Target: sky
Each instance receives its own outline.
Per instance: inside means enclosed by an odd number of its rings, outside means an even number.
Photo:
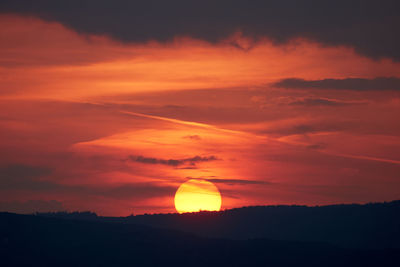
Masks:
[[[26,1],[3,0],[0,7],[0,210],[27,213],[38,211],[91,211],[108,216],[125,216],[132,214],[175,212],[174,195],[179,185],[191,179],[205,179],[216,185],[222,194],[222,209],[246,206],[287,204],[314,205],[378,202],[400,199],[400,48],[398,1],[251,1],[145,1]]]

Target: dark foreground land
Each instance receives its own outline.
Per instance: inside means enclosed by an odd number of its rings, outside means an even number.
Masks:
[[[217,213],[207,213],[176,215],[154,215],[113,218],[101,217],[88,213],[64,213],[33,215],[20,215],[8,213],[0,213],[0,266],[400,266],[400,250],[399,246],[400,226],[399,202],[363,205],[344,205],[313,208],[288,206],[246,208]],[[311,240],[318,239],[322,241],[307,241],[306,235],[311,235]],[[373,248],[368,242],[381,242]],[[274,214],[269,223],[264,219]],[[182,228],[185,232],[167,228]],[[275,238],[265,238],[275,232]],[[346,247],[346,239],[352,244]],[[222,229],[220,235],[216,229]],[[251,239],[245,239],[251,234]],[[304,219],[306,213],[309,218]],[[335,234],[340,237],[334,239]],[[329,225],[320,225],[325,222]],[[339,242],[344,242],[344,247]]]

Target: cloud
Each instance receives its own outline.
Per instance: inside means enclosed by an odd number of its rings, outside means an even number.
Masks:
[[[309,80],[294,78],[285,79],[273,84],[273,86],[281,88],[296,89],[322,89],[345,90],[363,91],[382,90],[389,90],[400,91],[400,78],[392,77],[380,77],[372,79],[357,78],[335,79]]]
[[[253,180],[239,179],[224,179],[213,178],[209,179],[204,179],[213,183],[221,183],[231,185],[269,185],[273,183],[266,181]]]
[[[191,158],[177,159],[162,159],[150,157],[146,157],[139,155],[140,156],[135,156],[131,155],[130,157],[129,155],[129,160],[136,162],[147,164],[159,164],[177,167],[181,165],[188,164],[193,166],[200,162],[205,162],[218,160],[218,158],[214,156],[210,156],[206,157],[196,156]]]
[[[30,186],[34,188],[26,188],[25,185],[16,189],[29,189],[35,192],[35,188],[41,190],[40,193],[44,195],[43,193],[50,192],[54,194],[66,194],[74,196],[74,199],[81,199],[86,200],[92,197],[100,196],[102,198],[106,198],[110,200],[118,200],[141,201],[144,199],[173,196],[177,188],[173,186],[160,183],[153,183],[149,182],[143,183],[128,183],[115,186],[105,185],[98,186],[78,185],[61,185],[49,182],[46,187],[43,187],[43,182],[33,182]],[[54,200],[49,201],[37,200],[30,200],[25,202],[15,201],[7,202],[0,202],[0,212],[3,211],[19,213],[49,212],[50,211],[62,211],[66,209],[61,202]]]
[[[13,164],[1,167],[0,168],[0,190],[18,189],[39,190],[53,189],[59,186],[50,182],[37,180],[37,178],[51,174],[52,169],[45,167],[34,166],[19,164]]]
[[[322,143],[318,143],[316,144],[312,144],[305,146],[309,149],[314,150],[322,149],[326,148],[326,144]]]
[[[29,0],[2,0],[0,4],[0,13],[17,13],[37,16],[48,21],[56,21],[81,33],[106,35],[125,42],[169,41],[178,36],[188,36],[212,42],[223,40],[239,31],[244,35],[256,39],[266,37],[278,43],[286,42],[294,38],[302,37],[311,39],[327,45],[337,46],[342,45],[354,47],[357,52],[374,58],[387,57],[400,61],[400,37],[397,32],[400,25],[400,18],[397,13],[400,8],[400,2],[396,0],[366,0],[362,1],[352,0],[322,1],[305,0],[300,2],[296,0],[270,1],[222,0],[187,1],[177,0],[130,1],[122,0],[109,1],[105,0],[85,0],[79,1],[59,0],[56,5],[53,0],[45,0],[33,3]],[[231,43],[243,48],[237,41]]]
[[[262,133],[272,134],[276,134],[284,136],[295,135],[305,135],[314,133],[327,132],[333,132],[340,131],[344,130],[348,128],[348,125],[345,123],[338,124],[318,122],[319,123],[304,123],[279,127],[263,130]]]
[[[95,193],[102,196],[110,197],[116,199],[137,199],[139,200],[145,198],[159,197],[170,196],[174,195],[177,188],[175,186],[165,185],[158,183],[137,183],[133,184],[125,184],[115,187],[95,190]]]
[[[15,178],[18,179],[22,179],[30,177],[34,177],[47,175],[51,173],[51,169],[44,167],[33,166],[20,164],[11,164],[6,166],[0,167],[0,178],[5,179],[11,179]]]
[[[322,98],[303,98],[296,100],[289,103],[289,105],[298,106],[304,106],[308,107],[319,106],[334,106],[336,107],[341,106],[345,106],[357,104],[361,104],[361,102],[339,101],[341,100]]]
[[[50,174],[51,170],[49,168],[15,164],[0,168],[0,191],[15,190],[27,190],[31,192],[47,193],[49,192],[57,194],[71,194],[76,196],[80,195],[87,196],[89,195],[107,197],[117,199],[139,199],[172,195],[177,188],[159,183],[129,183],[119,184],[112,186],[108,185],[75,185],[61,184],[51,181],[46,181],[38,179],[42,176]],[[41,207],[46,205],[39,206],[44,203],[40,202],[26,202],[28,203],[13,202],[0,204],[0,208],[7,207],[12,207],[8,210],[24,210],[27,206],[26,210],[39,211],[43,211],[43,209],[37,210],[28,209],[36,206]],[[187,160],[191,162],[211,160],[211,158],[195,157]]]
[[[52,212],[61,211],[65,210],[62,203],[58,201],[54,200],[47,201],[43,200],[28,200],[30,201],[22,202],[17,201],[9,202],[0,202],[0,211],[4,211],[17,213],[26,214],[37,212]]]
[[[190,135],[182,137],[185,139],[189,139],[197,141],[201,140],[201,137],[198,135]]]

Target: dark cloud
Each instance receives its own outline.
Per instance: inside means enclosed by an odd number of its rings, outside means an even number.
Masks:
[[[40,192],[66,193],[90,195],[98,195],[116,198],[133,197],[149,197],[169,194],[171,192],[176,189],[169,186],[151,183],[136,183],[132,184],[128,183],[112,187],[96,186],[86,186],[59,184],[52,181],[39,179],[42,177],[48,175],[53,171],[46,167],[33,166],[17,164],[0,167],[0,190],[26,190]],[[193,160],[193,162],[210,160],[212,159],[210,158],[195,157],[187,160]]]
[[[213,183],[220,183],[232,185],[269,185],[273,183],[266,181],[253,180],[237,179],[224,179],[213,178],[209,179],[205,179]]]
[[[52,212],[63,211],[64,209],[63,205],[61,202],[54,200],[47,201],[43,200],[28,200],[30,201],[22,202],[17,201],[9,202],[0,202],[0,211],[4,211],[18,213],[27,214],[37,212]]]
[[[184,169],[188,170],[199,169],[195,166],[187,166],[178,168],[179,169]]]
[[[0,168],[0,190],[18,189],[39,190],[50,190],[59,186],[48,181],[41,181],[37,179],[41,177],[45,176],[50,174],[52,170],[50,168],[17,164],[12,164]]]
[[[218,158],[214,156],[205,157],[197,156],[191,158],[177,159],[162,159],[150,157],[139,156],[135,156],[131,155],[130,157],[129,155],[129,160],[136,162],[148,164],[159,164],[171,166],[175,166],[174,167],[182,165],[187,164],[194,166],[196,163],[203,162],[213,161],[218,160]]]
[[[360,104],[360,102],[355,102],[341,101],[333,99],[319,98],[303,98],[290,102],[289,105],[300,106],[305,106],[309,107],[318,106],[334,106],[336,107],[340,106],[344,106],[356,104]]]
[[[347,122],[342,122],[339,124],[333,124],[321,122],[317,122],[319,123],[301,124],[291,125],[283,127],[277,128],[272,128],[267,130],[261,131],[261,133],[268,134],[273,134],[281,136],[296,135],[305,135],[314,133],[325,132],[333,132],[346,130],[349,126]]]
[[[158,197],[173,196],[176,190],[176,187],[157,183],[136,183],[134,184],[123,184],[115,187],[105,186],[98,187],[76,186],[61,185],[53,184],[53,188],[45,187],[41,187],[41,192],[66,193],[72,194],[78,197],[83,195],[85,199],[89,196],[98,196],[121,200],[142,200],[148,198]],[[39,200],[30,200],[25,202],[16,201],[0,202],[0,212],[30,213],[39,212],[51,212],[62,211],[66,209],[61,202],[54,200],[49,201]]]
[[[79,1],[61,0],[57,1],[49,0],[34,1],[28,0],[2,0],[0,4],[0,11],[4,13],[11,12],[37,16],[50,21],[57,21],[81,33],[104,34],[125,42],[142,42],[151,40],[168,41],[177,36],[189,36],[215,42],[225,38],[239,30],[246,36],[256,38],[267,37],[278,43],[283,43],[293,38],[302,37],[309,38],[327,45],[344,45],[354,47],[357,52],[375,58],[388,57],[398,61],[400,57],[400,36],[397,31],[400,26],[400,17],[397,12],[400,8],[400,2],[396,0],[338,0],[334,1],[296,0],[267,1],[225,0],[216,1],[212,0],[195,1],[177,0],[164,1],[160,0],[137,1],[125,0],[83,0]],[[234,42],[235,47],[240,45]]]
[[[128,183],[115,186],[103,185],[75,185],[59,184],[55,182],[46,180],[41,180],[40,177],[50,174],[51,170],[47,168],[24,165],[18,165],[14,164],[0,168],[0,191],[13,190],[28,190],[32,192],[46,193],[49,192],[59,194],[67,194],[88,196],[89,195],[107,197],[117,199],[139,199],[172,195],[177,188],[159,183]],[[27,211],[31,212],[38,211],[48,211],[48,208],[53,207],[52,211],[61,206],[57,205],[53,205],[53,202],[49,203],[40,201],[31,201],[26,203],[14,202],[8,202],[0,203],[0,210],[19,212]],[[211,160],[211,158],[194,157],[186,160],[193,160],[193,162]],[[53,206],[46,205],[51,203]]]
[[[20,164],[13,164],[9,165],[0,167],[0,178],[3,179],[23,179],[29,177],[34,177],[47,175],[51,173],[51,169],[44,167],[33,166]]]
[[[326,148],[326,144],[322,143],[319,143],[315,144],[307,145],[307,148],[313,150],[323,149]]]
[[[133,184],[127,184],[121,185],[117,187],[109,188],[101,190],[102,189],[97,189],[93,190],[95,194],[103,196],[110,197],[116,199],[139,199],[156,197],[173,196],[177,188],[175,186],[165,185],[158,183],[137,183]]]
[[[197,140],[195,141],[201,140],[201,137],[198,135],[187,135],[189,136],[185,136],[182,138],[186,139]]]
[[[378,77],[380,78],[369,79],[357,78],[335,79],[309,80],[294,78],[285,79],[273,84],[273,86],[281,88],[296,89],[323,89],[346,90],[362,91],[383,90],[391,90],[400,91],[400,78],[392,77]]]

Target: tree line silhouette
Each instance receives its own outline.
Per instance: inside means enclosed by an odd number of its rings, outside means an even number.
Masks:
[[[348,204],[310,207],[294,205],[290,206],[281,205],[277,206],[260,206],[239,208],[217,212],[204,212],[180,214],[151,214],[122,217],[102,217],[90,212],[54,213],[38,213],[41,216],[102,221],[138,224],[161,228],[173,229],[195,234],[203,237],[236,239],[241,240],[260,238],[265,238],[275,240],[291,240],[307,242],[324,242],[347,248],[377,249],[394,248],[400,248],[400,200],[382,203],[358,204]]]
[[[86,219],[76,219],[77,213],[73,214],[74,218],[58,218],[54,216],[21,215],[8,213],[0,213],[0,266],[7,266],[278,266],[400,266],[400,249],[363,250],[343,248],[326,243],[316,242],[282,241],[263,239],[236,240],[200,237],[193,234],[175,230],[157,228],[125,222],[113,222],[109,220],[99,220],[87,213],[80,214]],[[192,214],[184,217],[193,219],[204,214]],[[217,214],[206,214],[213,217]]]

